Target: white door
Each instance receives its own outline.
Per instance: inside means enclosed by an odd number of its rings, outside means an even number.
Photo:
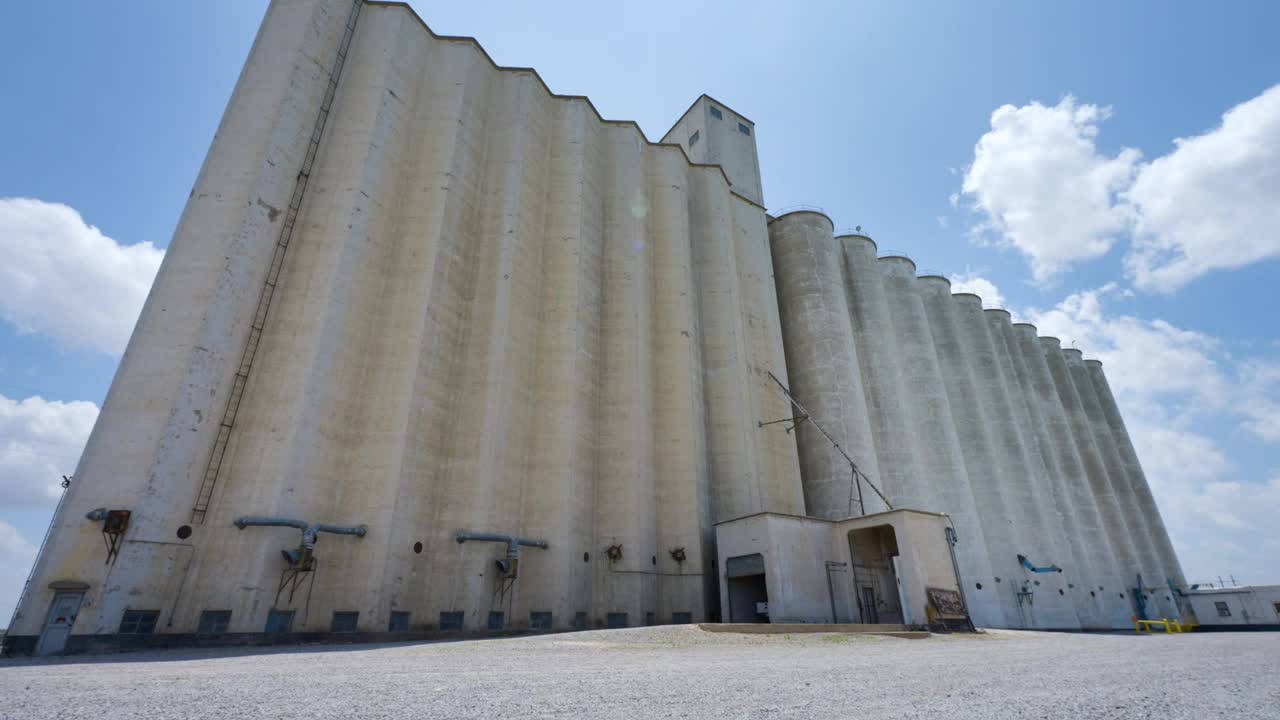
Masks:
[[[902,624],[913,624],[912,614],[912,610],[907,603],[906,591],[903,583],[899,556],[891,556],[891,561],[894,574],[894,578],[901,608]]]
[[[47,655],[59,653],[64,649],[83,597],[83,593],[77,592],[58,592],[52,602],[47,620],[36,649],[36,655]]]

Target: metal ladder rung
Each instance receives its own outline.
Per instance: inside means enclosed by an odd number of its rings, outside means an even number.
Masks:
[[[192,523],[204,522],[240,405],[247,387],[248,377],[259,346],[284,259],[300,209],[312,168],[335,96],[339,80],[354,33],[363,0],[354,0],[327,84],[317,117],[289,203],[283,224],[272,255],[246,343],[208,464],[191,515]]]

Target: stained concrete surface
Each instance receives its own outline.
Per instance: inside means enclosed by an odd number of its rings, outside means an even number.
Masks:
[[[333,645],[287,649],[162,651],[95,657],[0,661],[0,693],[5,717],[32,719],[111,712],[138,718],[536,717],[1003,718],[1275,718],[1280,697],[1280,633],[1250,633],[1135,636],[992,631],[982,635],[935,636],[923,641],[827,634],[763,635],[708,633],[689,625],[435,644]]]

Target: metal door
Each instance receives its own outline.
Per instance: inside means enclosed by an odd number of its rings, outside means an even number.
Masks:
[[[55,594],[47,619],[36,650],[36,655],[48,655],[62,652],[65,647],[83,597],[83,592],[60,592]]]
[[[864,585],[861,589],[862,595],[862,601],[864,608],[864,621],[871,624],[879,624],[878,610],[876,600],[876,595],[873,587]]]

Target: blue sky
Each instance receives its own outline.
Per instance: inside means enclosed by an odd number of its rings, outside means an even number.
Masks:
[[[1272,3],[736,3],[411,3],[436,32],[476,36],[499,64],[535,67],[555,92],[588,95],[607,118],[634,119],[656,140],[699,93],[707,92],[756,121],[766,204],[775,209],[801,203],[823,207],[840,227],[864,226],[885,251],[908,253],[922,269],[939,271],[1104,361],[1189,577],[1199,581],[1232,574],[1242,582],[1280,582],[1280,452],[1280,323],[1275,314],[1280,267],[1280,99],[1279,6]],[[0,521],[0,616],[6,616],[46,527],[60,474],[71,474],[159,258],[170,237],[266,6],[265,0],[183,3],[22,3],[9,8],[0,35],[0,60],[7,69],[0,129]]]

